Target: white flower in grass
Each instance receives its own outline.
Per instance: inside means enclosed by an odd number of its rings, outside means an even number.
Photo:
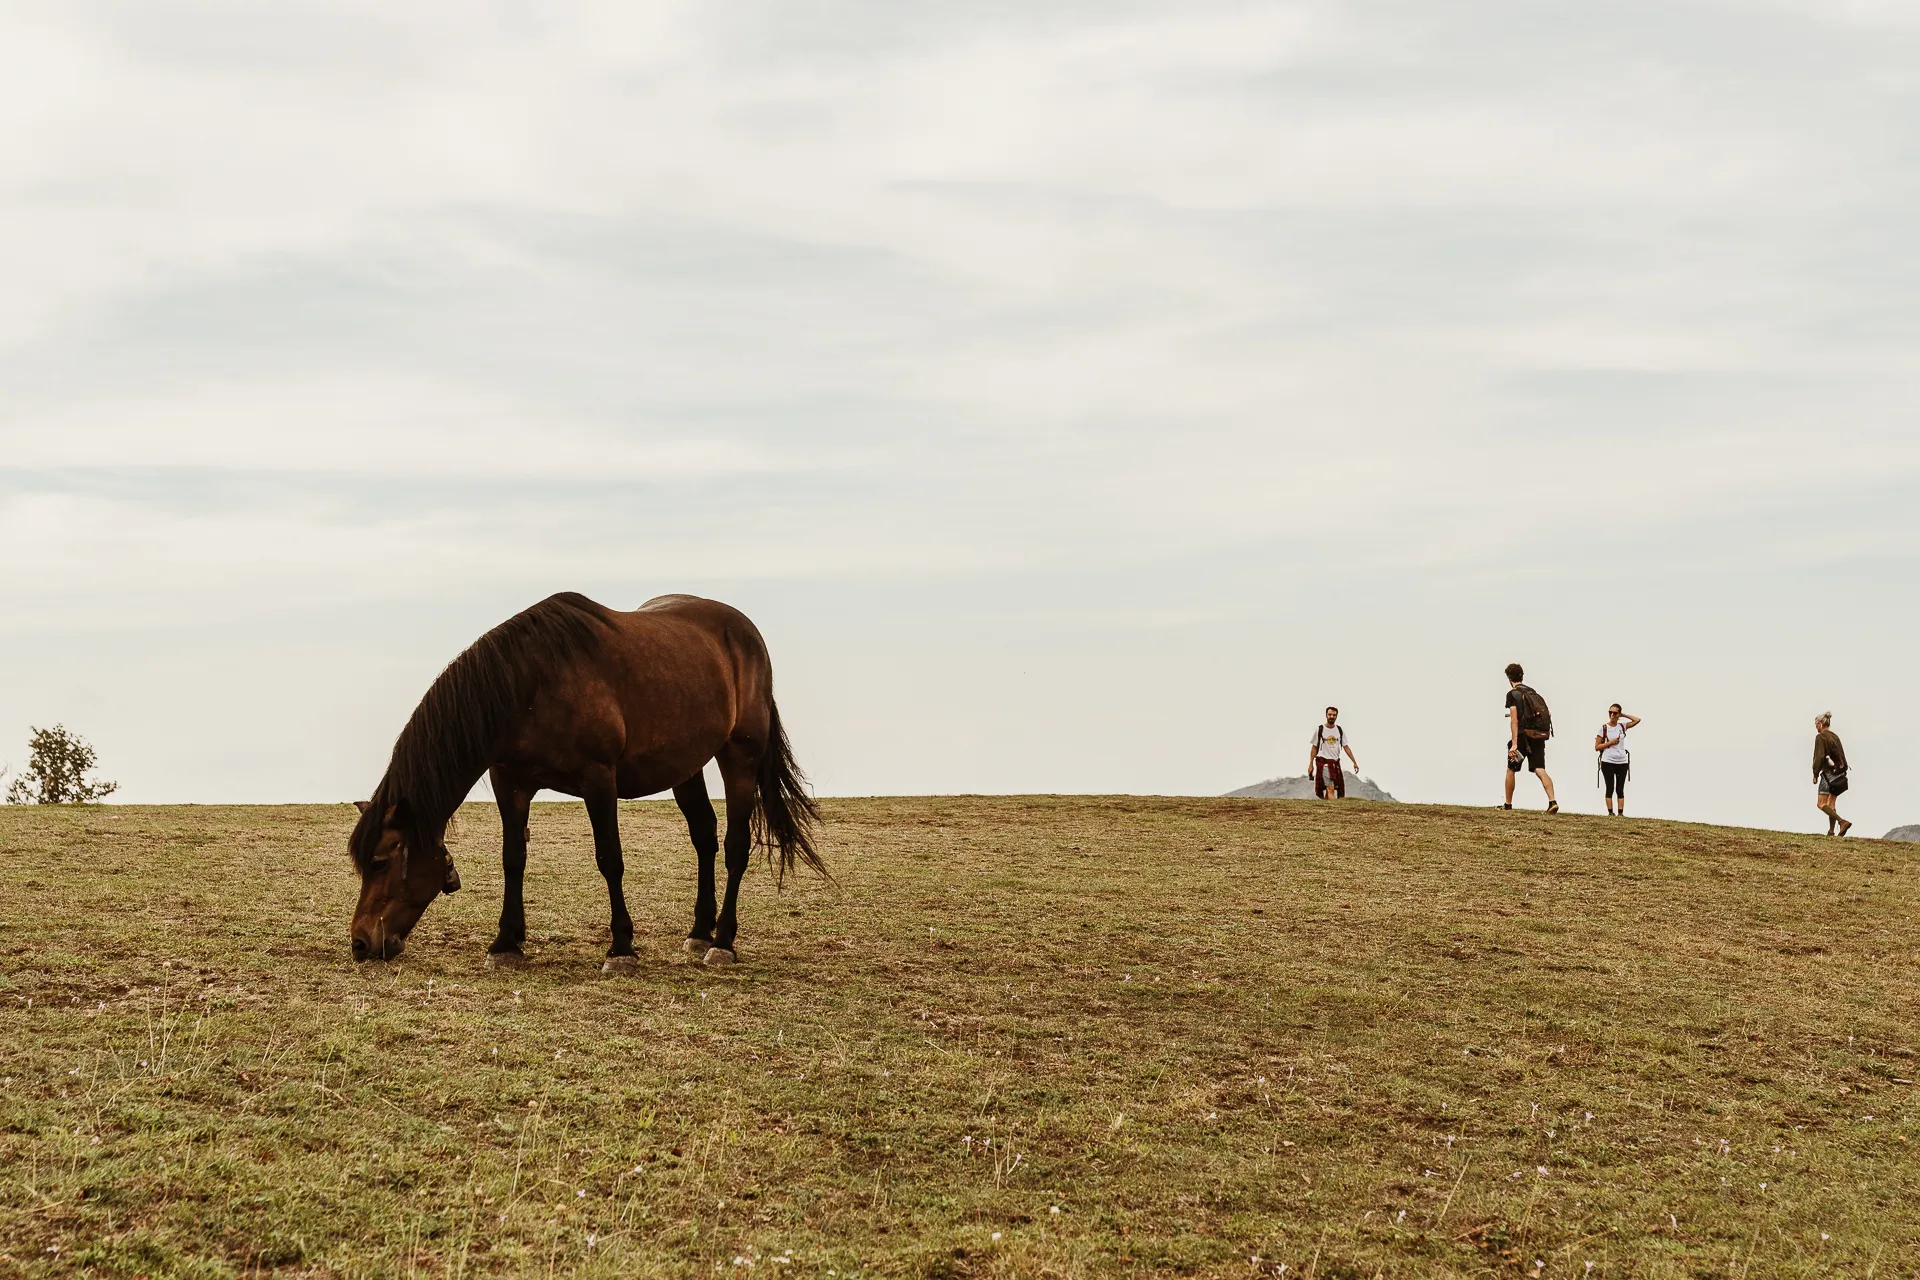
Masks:
[[[999,1241],[1002,1237],[1002,1233],[997,1231],[996,1231],[991,1234],[991,1241]]]

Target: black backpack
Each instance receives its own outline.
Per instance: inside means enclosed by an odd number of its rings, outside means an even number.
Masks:
[[[1550,710],[1544,698],[1529,686],[1522,684],[1512,690],[1518,701],[1520,731],[1526,737],[1543,740],[1553,737],[1553,730]]]

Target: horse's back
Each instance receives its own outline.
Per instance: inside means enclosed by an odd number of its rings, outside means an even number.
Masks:
[[[771,674],[770,658],[763,638],[752,621],[737,609],[717,600],[686,594],[656,596],[631,612],[614,615],[615,627],[626,634],[630,656],[641,661],[679,665],[673,659],[696,659],[703,667],[710,661],[717,673],[723,670],[737,700],[746,700],[769,685]]]
[[[675,623],[692,627],[709,633],[724,642],[732,642],[763,655],[765,651],[764,641],[753,622],[741,611],[720,601],[688,594],[670,594],[652,598],[631,613],[638,620],[643,618],[647,621],[670,619]]]

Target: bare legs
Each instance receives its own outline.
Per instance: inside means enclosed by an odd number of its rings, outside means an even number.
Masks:
[[[1820,810],[1828,816],[1828,836],[1836,835],[1845,836],[1852,824],[1838,815],[1836,797],[1823,792],[1818,795],[1817,804]]]
[[[1557,803],[1553,782],[1549,773],[1543,769],[1534,771],[1534,775],[1542,784],[1550,809],[1557,811]],[[1505,806],[1510,809],[1512,805],[1518,770],[1511,767],[1507,769],[1504,785]],[[1527,759],[1523,756],[1520,762],[1524,768]]]

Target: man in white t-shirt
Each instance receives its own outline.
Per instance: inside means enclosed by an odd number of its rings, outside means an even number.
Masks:
[[[1325,724],[1316,727],[1310,743],[1309,769],[1314,785],[1316,797],[1323,799],[1345,798],[1344,778],[1340,757],[1343,751],[1358,773],[1358,766],[1343,729],[1337,722],[1338,708],[1330,706],[1325,711]]]

